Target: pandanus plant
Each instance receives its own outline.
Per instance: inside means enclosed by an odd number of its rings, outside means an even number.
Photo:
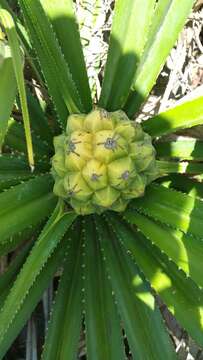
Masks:
[[[34,310],[56,273],[60,280],[55,296],[42,352],[42,359],[77,359],[80,335],[84,334],[87,359],[126,359],[126,338],[133,359],[176,359],[176,354],[155,299],[157,294],[199,346],[203,346],[203,279],[202,274],[203,252],[203,187],[201,181],[203,170],[203,142],[194,138],[177,137],[175,141],[166,135],[203,123],[203,97],[191,100],[157,115],[139,124],[136,119],[142,105],[151,91],[171,49],[174,45],[193,5],[194,0],[116,0],[108,54],[99,101],[93,104],[72,0],[19,0],[20,14],[18,19],[6,1],[1,0],[0,19],[4,33],[0,50],[11,47],[0,58],[0,137],[3,144],[0,162],[0,255],[11,254],[8,267],[0,278],[0,358],[2,359]],[[28,65],[26,90],[23,80],[23,56]],[[20,96],[10,117],[18,86]],[[31,122],[32,142],[29,129],[29,117]],[[28,146],[28,163],[26,153],[26,139]],[[25,136],[21,114],[21,108],[25,127]]]

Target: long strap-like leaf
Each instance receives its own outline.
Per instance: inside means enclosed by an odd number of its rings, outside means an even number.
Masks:
[[[4,143],[7,146],[12,150],[16,152],[16,151],[20,153],[26,153],[26,141],[24,133],[23,125],[19,122],[18,122],[11,118],[8,123],[8,128]],[[39,158],[40,159],[44,157],[49,157],[50,153],[50,150],[48,144],[40,139],[33,131],[32,133],[32,137],[33,147],[35,154],[36,162],[39,162]]]
[[[188,128],[198,125],[203,123],[203,96],[189,102],[184,103],[166,111],[166,112],[161,113],[143,123],[143,129],[153,137],[165,135],[176,131],[181,129]]]
[[[25,260],[29,250],[30,250],[31,246],[31,242],[28,242],[25,246],[21,248],[19,253],[16,256],[11,262],[6,270],[2,275],[1,273],[0,282],[0,309],[3,305],[4,301],[7,296],[10,289],[17,274]]]
[[[81,112],[85,110],[69,69],[69,68],[63,56],[52,26],[41,5],[40,0],[19,0],[19,3],[24,16],[31,39],[43,71],[48,88],[59,115],[62,125],[65,126],[67,114],[61,100],[62,98],[67,108],[70,113],[76,112]]]
[[[21,45],[26,56],[26,60],[30,65],[34,71],[37,79],[41,85],[42,87],[43,85],[42,76],[34,51],[30,42],[30,40],[26,30],[22,23],[22,22],[20,18],[13,10],[14,7],[15,8],[16,4],[12,8],[12,2],[8,2],[7,0],[0,0],[0,8],[7,10],[12,16],[13,19],[15,23],[17,34],[18,32],[19,41]]]
[[[203,142],[202,140],[192,139],[178,139],[175,141],[168,141],[158,142],[154,144],[155,150],[156,148],[157,157],[162,158],[178,158],[181,160],[191,160],[202,161],[203,159]]]
[[[120,314],[122,319],[132,354],[134,359],[143,360],[160,360],[164,358],[172,360],[176,358],[172,345],[164,327],[159,310],[156,308],[154,300],[149,288],[140,276],[137,268],[129,255],[121,245],[116,235],[117,231],[114,234],[111,229],[108,229],[106,223],[97,217],[96,222],[105,258],[106,258],[106,263]]]
[[[17,248],[19,244],[23,244],[25,241],[29,241],[32,237],[37,235],[39,231],[40,227],[39,225],[34,228],[29,228],[16,235],[11,238],[9,242],[1,243],[0,244],[0,257],[4,255],[6,255]]]
[[[81,226],[77,222],[74,227],[70,229],[67,235],[68,253],[63,267],[63,273],[61,278],[59,288],[54,303],[53,311],[46,338],[45,345],[42,356],[42,360],[63,360],[61,359],[71,360],[75,358],[77,352],[82,321],[82,287],[83,283],[82,276],[83,247],[83,238],[81,234]]]
[[[57,36],[61,50],[68,65],[74,81],[77,87],[80,96],[84,105],[86,112],[90,111],[92,107],[92,103],[90,90],[88,80],[86,68],[78,28],[74,12],[73,4],[73,0],[65,0],[61,1],[55,0],[50,1],[48,0],[42,0],[41,3],[51,22],[54,30]]]
[[[10,187],[12,185],[14,185],[20,183],[20,182],[36,175],[36,173],[31,173],[26,161],[26,158],[22,156],[17,157],[11,154],[5,154],[0,156],[0,191]],[[36,172],[36,167],[35,170]]]
[[[191,179],[186,176],[185,176],[177,174],[175,175],[171,175],[162,179],[158,180],[162,183],[161,184],[167,187],[173,188],[179,191],[186,193],[191,196],[203,199],[203,186],[202,182],[199,182],[195,179]]]
[[[44,228],[25,263],[10,292],[0,313],[0,344],[4,339],[9,328],[16,315],[20,309],[36,279],[42,270],[47,261],[68,228],[77,216],[72,212],[64,214],[64,209],[59,203],[53,214]]]
[[[21,154],[3,153],[5,154],[0,155],[0,179],[4,174],[9,180],[9,176],[11,173],[14,177],[16,173],[16,178],[22,171],[22,175],[24,173],[28,174],[29,172],[30,177],[32,177],[41,173],[45,173],[46,172],[50,169],[50,166],[45,159],[38,162],[33,173],[30,172],[29,166],[27,162],[27,159],[25,155]]]
[[[125,219],[131,223],[137,225],[142,232],[150,241],[157,246],[181,269],[196,282],[197,285],[203,287],[202,269],[203,257],[203,247],[202,240],[191,236],[187,236],[180,231],[172,229],[168,226],[162,225],[136,212],[128,211],[125,215]]]
[[[203,331],[203,291],[199,289],[193,281],[185,276],[183,272],[177,268],[173,262],[171,261],[154,246],[139,232],[135,231],[117,219],[115,222],[111,217],[111,222],[115,230],[126,249],[131,252],[136,262],[142,270],[146,278],[175,316],[180,323],[200,346],[203,346],[203,339],[202,335]]]
[[[53,185],[53,181],[50,174],[37,177],[3,192],[0,195],[0,242],[9,241],[12,236],[22,231],[30,226],[33,226],[39,223],[47,217],[53,209],[57,200],[52,191]]]
[[[84,228],[85,232],[84,233],[85,240],[84,273],[85,278],[84,285],[84,305],[85,315],[86,337],[87,355],[90,360],[99,360],[103,359],[107,360],[120,359],[120,360],[124,359],[124,351],[122,341],[121,326],[117,308],[116,307],[115,300],[112,294],[112,288],[106,272],[105,265],[102,252],[100,248],[100,244],[93,220],[89,218],[85,221]],[[96,295],[96,302],[95,299],[95,293]]]
[[[150,29],[150,35],[143,54],[133,82],[133,90],[129,98],[125,107],[127,113],[131,117],[139,108],[141,103],[145,100],[152,88],[162,68],[171,49],[174,45],[190,11],[195,0],[161,0],[158,1],[154,16],[152,25]]]
[[[46,194],[52,189],[53,183],[52,176],[48,174],[41,176],[37,176],[33,179],[29,181],[12,188],[7,191],[0,194],[0,216],[4,215],[3,214],[11,212],[11,210],[16,209],[25,204],[37,199]]]
[[[192,234],[202,238],[203,234],[203,225],[202,220],[203,206],[203,202],[198,199],[193,197],[171,189],[155,184],[151,184],[153,185],[148,186],[144,197],[135,200],[131,203],[133,208],[135,208],[141,212],[153,218],[173,227],[181,230],[185,233]]]
[[[34,168],[34,159],[32,143],[30,124],[26,95],[24,80],[23,73],[23,63],[19,45],[18,38],[13,19],[9,12],[3,9],[0,9],[0,20],[1,24],[5,27],[6,32],[8,36],[9,43],[11,50],[12,58],[13,62],[13,66],[18,87],[20,97],[22,109],[26,140],[29,164],[32,171]]]
[[[13,106],[17,90],[17,86],[13,67],[13,63],[11,54],[9,46],[0,41],[0,153],[3,144],[8,125],[8,122]]]
[[[50,125],[46,116],[45,112],[36,96],[33,95],[29,89],[28,87],[26,90],[27,94],[27,98],[30,117],[30,120],[32,129],[37,136],[43,141],[47,143],[51,147],[49,148],[53,148],[53,134],[50,128]],[[46,110],[46,105],[45,108]]]
[[[168,175],[166,174],[173,173],[194,174],[203,174],[203,164],[201,163],[184,162],[176,161],[158,161],[157,159],[156,164],[156,165],[159,171],[159,176]]]
[[[100,101],[100,106],[112,111],[113,110],[120,109],[128,96],[135,72],[146,42],[149,29],[152,19],[155,1],[153,0],[117,0],[116,2],[110,41],[109,51]]]
[[[54,275],[58,267],[63,264],[63,259],[67,250],[67,240],[66,235],[58,245],[49,258],[45,266],[37,277],[35,282],[29,290],[29,296],[26,296],[23,302],[23,306],[15,313],[15,317],[7,330],[6,335],[0,342],[0,359],[2,359],[14,340],[22,329],[29,318],[32,312],[42,296],[43,292],[47,287],[51,279]]]

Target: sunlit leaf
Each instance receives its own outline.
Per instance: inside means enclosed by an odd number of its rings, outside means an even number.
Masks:
[[[192,127],[196,125],[202,124],[203,120],[203,96],[189,102],[184,103],[166,111],[166,112],[161,113],[143,123],[143,129],[153,137],[165,135],[176,131],[181,129],[188,128]]]
[[[155,83],[158,76],[171,50],[174,45],[190,11],[195,0],[186,0],[182,1],[178,0],[162,0],[157,2],[155,13],[153,19],[152,25],[149,31],[149,37],[142,56],[139,66],[135,75],[131,93],[125,107],[127,113],[130,117],[138,110],[142,102],[146,99]]]
[[[117,0],[115,6],[109,49],[109,50],[100,100],[100,106],[110,110],[115,110],[119,109],[123,106],[128,95],[137,66],[142,54],[144,46],[147,40],[148,33],[154,10],[155,0]]]
[[[105,222],[103,222],[97,217],[96,221],[101,241],[101,246],[103,249],[109,274],[120,314],[123,321],[125,330],[133,357],[139,359],[162,359],[163,357],[167,359],[177,359],[164,326],[159,311],[155,305],[155,301],[146,282],[143,281],[139,274],[139,271],[126,251],[121,245],[116,235],[110,229],[108,230]]]

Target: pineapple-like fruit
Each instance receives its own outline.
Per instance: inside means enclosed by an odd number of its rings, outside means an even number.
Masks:
[[[130,120],[123,111],[109,112],[102,109],[96,109],[87,115],[79,114],[69,116],[67,124],[66,132],[54,138],[55,154],[52,159],[52,172],[55,180],[54,193],[68,202],[74,209],[76,213],[84,215],[94,213],[101,213],[107,209],[119,212],[124,211],[130,199],[142,196],[146,186],[156,177],[157,171],[155,163],[155,151],[151,141],[151,137],[143,131],[140,125]]]

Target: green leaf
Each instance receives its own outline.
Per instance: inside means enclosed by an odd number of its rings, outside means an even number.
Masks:
[[[3,154],[5,155],[0,155],[0,191],[10,187],[12,185],[18,184],[18,183],[31,177],[36,176],[32,173],[31,173],[28,165],[26,162],[24,157],[16,157],[10,154]]]
[[[17,16],[15,12],[11,9],[16,7],[16,3],[14,7],[13,7],[11,3],[9,5],[7,0],[0,0],[0,8],[7,10],[12,16],[15,22],[16,28],[16,30],[18,34],[21,45],[26,56],[26,60],[30,65],[34,71],[37,79],[38,79],[39,83],[43,86],[41,75],[41,72],[38,64],[36,58],[34,51],[30,42],[30,40],[26,31],[25,27],[23,26],[19,16]]]
[[[37,173],[38,174],[44,172],[49,169],[49,165],[45,163],[42,162],[37,164],[37,165],[34,172],[31,172],[27,162],[27,158],[23,156],[15,156],[9,153],[7,154],[0,155],[0,191],[4,190],[9,187],[17,184],[24,180],[28,180],[30,178],[35,177]]]
[[[9,147],[11,149],[25,154],[26,152],[26,144],[23,126],[22,127],[22,123],[18,122],[13,119],[10,119],[9,122],[8,130],[5,139],[5,145]],[[49,146],[44,142],[37,136],[32,131],[32,136],[34,152],[35,154],[36,162],[38,162],[39,158],[44,158],[49,156],[50,152]]]
[[[155,0],[134,0],[117,0],[116,2],[110,41],[109,50],[100,100],[100,106],[108,110],[116,110],[121,108],[124,104],[129,93],[132,82],[137,66],[142,54],[144,46],[146,42],[149,29],[152,19],[155,2]]]
[[[116,232],[126,249],[131,252],[136,262],[154,289],[161,297],[164,302],[169,308],[184,329],[186,329],[196,342],[201,346],[203,346],[203,339],[202,335],[203,331],[203,291],[199,289],[191,279],[185,277],[184,273],[176,267],[174,263],[172,262],[145,238],[141,233],[131,229],[130,227],[114,218],[111,217],[111,222]]]
[[[141,104],[148,96],[171,50],[174,45],[190,11],[195,0],[186,0],[182,1],[178,0],[160,0],[157,4],[151,28],[149,30],[149,38],[142,56],[139,66],[135,75],[132,87],[133,90],[129,98],[125,107],[126,111],[130,117],[138,110]]]
[[[0,155],[0,174],[2,170],[3,171],[8,171],[9,173],[9,169],[11,171],[25,171],[29,170],[29,167],[25,157],[23,156],[15,156],[11,154],[7,153],[5,153]]]
[[[34,228],[29,228],[22,231],[17,234],[16,234],[9,239],[9,241],[1,243],[0,244],[0,256],[1,256],[5,255],[14,250],[21,244],[28,241],[35,235],[35,236],[39,233],[39,229],[41,229],[40,225],[39,225]]]
[[[0,85],[0,97],[1,101],[0,110],[0,153],[3,144],[8,125],[8,121],[10,117],[16,95],[17,90],[17,86],[15,78],[15,75],[13,67],[12,58],[10,51],[10,48],[6,45],[0,40],[0,80],[1,78]]]
[[[132,224],[136,225],[142,232],[145,236],[172,260],[173,260],[176,265],[195,281],[197,285],[203,287],[203,281],[201,269],[202,269],[203,258],[202,243],[202,239],[200,239],[185,235],[180,231],[172,229],[164,225],[161,225],[142,215],[136,212],[127,211],[125,214],[125,219]]]
[[[177,158],[181,160],[191,160],[202,161],[203,159],[203,141],[195,139],[189,139],[185,138],[187,139],[180,139],[182,140],[177,139],[176,141],[172,141],[156,142],[154,145],[156,152],[158,158]]]
[[[24,247],[20,249],[20,251],[11,262],[6,270],[2,275],[1,273],[0,282],[0,307],[2,307],[4,301],[8,293],[15,278],[17,273],[20,269],[25,260],[29,250],[30,250],[32,244],[29,241]]]
[[[35,134],[40,137],[41,140],[47,143],[51,148],[52,150],[53,146],[53,135],[49,126],[48,121],[37,98],[33,96],[29,89],[27,87],[27,95],[28,105],[30,117],[31,126],[34,131]]]
[[[0,346],[5,337],[7,337],[7,332],[23,304],[28,295],[31,288],[34,284],[38,276],[47,262],[49,258],[71,224],[74,220],[76,216],[74,213],[64,213],[64,209],[59,203],[43,230],[33,248],[18,276],[10,292],[0,313]]]
[[[84,107],[82,103],[74,82],[73,82],[71,73],[61,51],[60,47],[50,22],[43,9],[39,0],[18,0],[29,31],[31,39],[43,71],[49,91],[55,105],[62,125],[65,126],[67,115],[66,107],[70,113],[75,112],[80,112],[84,111]],[[64,107],[64,102],[66,106]]]
[[[89,359],[98,360],[124,359],[124,352],[121,334],[121,328],[120,321],[112,292],[111,285],[107,277],[102,256],[99,240],[96,233],[94,224],[92,219],[88,218],[84,223],[85,253],[84,260],[85,270],[84,274],[85,278],[84,284],[85,294],[84,298],[85,302],[84,304],[86,328],[86,337],[87,355]],[[95,299],[95,293],[96,295],[96,302]]]
[[[53,26],[53,28],[57,36],[61,50],[68,65],[74,81],[76,85],[81,98],[83,103],[85,107],[85,111],[87,112],[91,111],[92,105],[91,95],[88,80],[86,68],[80,38],[78,27],[75,17],[74,9],[72,0],[62,0],[64,1],[52,0],[51,2],[48,0],[42,0],[41,3]]]
[[[40,222],[49,215],[56,203],[56,197],[52,194],[53,180],[51,175],[46,175],[42,176],[39,176],[24,183],[16,186],[0,194],[0,242],[5,242],[12,236],[23,230]]]
[[[30,171],[26,156],[21,154],[16,155],[9,153],[5,153],[0,155],[0,173],[2,172],[9,173],[9,171],[14,173],[16,170],[16,172],[21,171],[29,171],[30,174],[34,174],[37,173],[42,172],[46,172],[49,168],[49,164],[45,161],[47,160],[39,160],[35,167],[35,171],[32,173]]]
[[[166,111],[166,112],[161,113],[154,117],[148,120],[143,123],[143,129],[149,134],[154,137],[169,134],[181,129],[188,128],[198,125],[203,123],[203,96],[189,102],[184,103]]]
[[[8,11],[4,9],[0,9],[0,22],[5,28],[6,33],[8,37],[8,40],[11,50],[13,65],[14,70],[18,89],[19,93],[22,110],[25,133],[29,164],[32,170],[34,169],[34,158],[32,142],[30,124],[27,102],[25,87],[23,71],[23,66],[24,66],[20,50],[20,47],[14,21],[12,17]]]
[[[53,252],[47,261],[46,266],[42,269],[40,273],[37,277],[35,282],[32,286],[29,291],[29,296],[26,297],[23,303],[23,305],[15,315],[15,317],[7,330],[7,334],[0,343],[0,358],[2,358],[10,347],[12,343],[23,328],[26,322],[29,318],[32,312],[41,298],[44,291],[48,286],[51,279],[54,275],[57,270],[63,263],[64,254],[66,253],[67,249],[67,239],[68,238],[64,237]]]
[[[160,183],[165,186],[175,188],[175,189],[183,192],[186,193],[191,196],[196,197],[203,198],[203,185],[202,183],[197,181],[194,179],[189,179],[188,177],[180,175],[176,174],[178,175],[170,175],[172,176],[166,178],[160,179]]]
[[[135,200],[131,202],[131,206],[141,212],[153,218],[173,227],[181,230],[185,233],[192,234],[201,237],[203,236],[203,225],[202,221],[203,205],[202,201],[198,199],[188,195],[176,191],[157,184],[152,184],[147,187],[146,192],[144,197]]]
[[[32,173],[29,171],[19,171],[11,172],[13,171],[7,172],[1,172],[0,175],[0,193],[3,189],[3,191],[9,188],[22,182],[23,181],[29,180],[29,179],[34,177]]]
[[[203,164],[201,163],[179,162],[181,161],[165,161],[161,160],[163,161],[156,161],[156,165],[158,170],[159,170],[159,176],[168,175],[166,174],[173,173],[194,174],[203,174]]]
[[[48,193],[52,188],[53,184],[53,180],[51,174],[45,174],[47,175],[37,176],[33,179],[22,184],[16,186],[10,189],[5,192],[0,194],[0,215],[2,215],[12,211],[12,210],[17,209],[21,206],[26,204]]]
[[[75,359],[78,347],[82,318],[82,259],[83,247],[82,249],[83,240],[80,231],[80,224],[77,223],[68,233],[66,237],[67,238],[68,248],[66,258],[63,267],[63,273],[60,282],[58,292],[54,301],[54,306],[52,316],[49,325],[48,331],[42,356],[42,360],[57,360],[64,359],[68,360]]]
[[[131,258],[126,252],[113,232],[107,228],[107,224],[97,217],[96,222],[106,262],[118,306],[119,311],[124,324],[125,330],[133,357],[140,360],[145,359],[177,359],[169,338],[166,332],[161,315],[158,309],[155,305],[155,301],[146,282],[140,277],[138,269],[133,262]]]

